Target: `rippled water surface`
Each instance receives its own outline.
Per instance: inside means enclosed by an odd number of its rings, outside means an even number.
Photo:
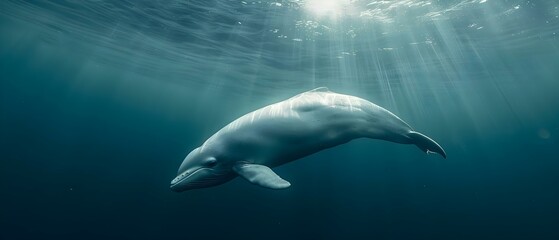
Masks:
[[[518,0],[392,0],[382,1],[340,0],[295,0],[273,1],[200,0],[92,0],[28,1],[0,0],[0,181],[4,191],[0,200],[0,238],[5,239],[100,239],[218,239],[231,238],[266,239],[559,239],[559,161],[559,2],[551,0],[534,1]],[[293,187],[282,191],[262,189],[238,179],[218,187],[179,193],[170,192],[169,185],[185,155],[222,126],[250,111],[322,85],[338,92],[360,96],[392,111],[417,129],[436,139],[447,150],[448,160],[421,153],[414,147],[369,140],[358,140],[277,168],[277,173],[291,182]]]

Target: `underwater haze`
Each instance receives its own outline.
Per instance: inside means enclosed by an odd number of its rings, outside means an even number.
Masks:
[[[367,0],[285,0],[281,1],[195,0],[68,0],[34,1],[1,0],[0,9],[0,239],[428,239],[559,239],[559,2],[555,0]],[[293,185],[283,190],[264,189],[239,178],[219,186],[176,193],[168,188],[185,156],[223,126],[249,112],[323,85],[332,91],[364,98],[395,113],[417,130],[435,139],[446,150],[447,158],[425,153],[412,146],[362,138],[273,169]]]

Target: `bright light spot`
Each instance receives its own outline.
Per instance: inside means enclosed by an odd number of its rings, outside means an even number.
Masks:
[[[350,0],[307,0],[305,3],[305,8],[312,13],[318,16],[323,16],[336,17],[342,14],[345,6],[349,4]]]

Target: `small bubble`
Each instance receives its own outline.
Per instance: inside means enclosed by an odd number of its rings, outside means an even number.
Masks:
[[[543,139],[549,139],[551,136],[551,134],[547,129],[543,128],[538,131],[538,136]]]

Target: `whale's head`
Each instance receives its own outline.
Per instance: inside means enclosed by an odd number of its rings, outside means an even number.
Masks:
[[[171,182],[170,189],[176,192],[180,192],[192,189],[211,187],[224,183],[230,180],[235,176],[230,166],[227,166],[224,162],[220,162],[216,157],[204,151],[200,148],[196,148],[187,155],[180,166],[176,177]]]

